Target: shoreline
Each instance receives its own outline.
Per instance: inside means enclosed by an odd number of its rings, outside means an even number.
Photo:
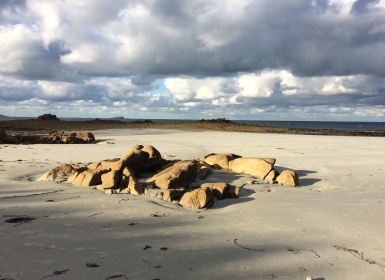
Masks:
[[[288,279],[306,279],[309,275],[314,279],[383,279],[385,272],[383,235],[385,223],[383,219],[385,198],[381,182],[385,171],[385,139],[378,137],[349,137],[238,133],[239,132],[156,130],[151,129],[113,130],[97,130],[94,136],[110,141],[104,145],[21,145],[1,145],[0,199],[1,221],[0,219],[2,277],[18,280],[50,278],[61,273],[64,279]],[[193,211],[156,198],[118,194],[108,195],[92,188],[71,186],[64,183],[35,181],[45,172],[61,163],[86,163],[120,156],[135,144],[154,145],[163,156],[184,160],[198,158],[210,153],[236,153],[244,157],[273,157],[277,159],[276,167],[296,169],[300,178],[300,186],[296,188],[265,184],[261,181],[250,185],[250,176],[223,173],[207,176],[207,182],[229,181],[242,189],[238,200],[216,200],[213,209]],[[23,223],[17,224],[4,221],[18,218]]]
[[[229,121],[212,120],[200,121],[185,123],[180,122],[170,123],[161,123],[149,121],[140,121],[124,122],[117,120],[96,120],[89,121],[36,120],[6,120],[0,121],[0,127],[11,133],[42,134],[57,130],[70,131],[83,131],[85,130],[92,131],[112,129],[150,129],[173,130],[196,131],[216,131],[262,133],[285,134],[314,135],[358,136],[385,137],[385,130],[345,130],[323,129],[308,129],[284,128],[264,126],[245,124],[241,124]]]

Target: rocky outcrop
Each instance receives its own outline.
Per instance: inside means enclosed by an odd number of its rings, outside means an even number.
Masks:
[[[69,141],[79,141],[85,143],[91,143],[95,142],[95,138],[93,134],[94,133],[88,132],[74,132],[70,134]]]
[[[36,135],[32,135],[8,134],[3,134],[2,138],[1,136],[0,139],[0,144],[13,144],[17,145],[22,144],[34,144],[41,143],[42,137]]]
[[[48,121],[46,120],[51,121],[60,121],[57,117],[56,115],[50,114],[45,114],[38,116],[37,120]]]
[[[207,177],[213,173],[213,171],[211,167],[205,166],[200,166],[198,169],[197,178],[203,180],[207,178]]]
[[[299,182],[299,180],[298,176],[296,172],[292,170],[283,170],[276,179],[277,183],[281,185],[285,185],[293,187],[297,187]]]
[[[118,170],[112,170],[108,172],[101,175],[101,177],[102,187],[105,189],[115,189],[117,188],[120,181],[122,175],[120,171]]]
[[[183,207],[200,209],[203,208],[209,208],[212,206],[213,202],[213,196],[212,192],[210,188],[200,188],[190,192],[186,192],[182,197],[179,203],[179,205],[183,206]]]
[[[105,173],[107,173],[106,171],[98,170],[93,170],[87,169],[81,172],[75,172],[68,178],[67,182],[74,184],[72,185],[83,186],[88,187],[102,184],[101,176]]]
[[[197,175],[197,163],[194,159],[193,161],[183,161],[177,162],[165,169],[156,174],[147,181],[154,184],[157,187],[164,190],[169,189],[182,187],[187,188],[189,184],[195,182]]]
[[[91,132],[74,132],[67,136],[63,130],[57,130],[49,132],[47,136],[43,136],[39,134],[37,135],[23,135],[15,131],[12,135],[0,135],[0,143],[7,144],[84,144],[95,143],[97,142],[94,136]]]
[[[232,160],[229,164],[229,168],[232,172],[237,173],[242,173],[251,175],[259,179],[264,179],[273,168],[273,163],[272,165],[271,160],[266,160],[262,158],[239,158]]]
[[[240,193],[241,189],[240,187],[235,187],[237,186],[230,185],[229,188],[225,194],[225,197],[232,198],[238,198]]]
[[[114,158],[116,159],[112,159],[104,160],[88,164],[87,167],[89,169],[98,169],[103,170],[107,169],[114,170],[122,171],[124,169],[123,166],[123,162],[119,159],[121,158]]]
[[[229,189],[230,185],[230,184],[223,182],[217,182],[215,183],[205,183],[200,186],[203,188],[209,188],[212,190],[213,196],[214,196],[219,199],[220,199],[224,198]]]
[[[64,131],[53,131],[49,133],[47,140],[49,143],[66,144],[80,144],[95,143],[96,139],[92,132],[73,132],[69,134],[71,135],[64,135]]]
[[[136,145],[130,149],[120,158],[108,159],[90,163],[86,165],[62,164],[50,170],[41,176],[38,180],[47,180],[66,181],[75,185],[88,187],[93,185],[97,189],[103,191],[107,194],[129,194],[138,196],[143,194],[169,202],[176,201],[183,207],[200,209],[211,207],[216,200],[239,197],[242,188],[226,182],[215,182],[203,183],[198,180],[204,180],[217,168],[231,172],[248,174],[271,184],[277,182],[282,185],[293,186],[298,186],[298,176],[295,171],[286,170],[279,174],[274,168],[275,158],[243,158],[234,154],[210,154],[198,160],[172,161],[165,160],[157,149],[151,146]],[[138,175],[145,174],[150,171],[153,175],[149,179],[140,181]],[[63,136],[63,131],[51,132],[50,137],[58,139]],[[224,171],[215,171],[219,173]]]
[[[264,178],[267,183],[273,184],[276,179],[277,175],[278,177],[278,172],[274,169],[273,169],[267,174],[268,175]]]
[[[169,189],[158,192],[156,197],[168,202],[171,202],[175,200],[179,200],[180,198],[186,191],[186,190],[182,188],[180,189]]]
[[[82,171],[86,170],[86,167],[74,164],[67,164],[65,163],[53,168],[42,175],[38,180],[39,181],[52,181],[67,180],[69,176],[71,176],[73,173]]]
[[[134,177],[129,175],[128,180],[129,183],[127,188],[129,193],[133,195],[137,195],[136,196],[140,195],[144,193],[144,189],[142,183]]]
[[[161,153],[154,147],[149,145],[144,147],[141,150],[148,153],[149,157],[149,158],[153,158],[160,159],[162,158]]]
[[[123,155],[121,159],[120,160],[122,163],[122,168],[123,168],[127,167],[132,169],[135,173],[139,173],[143,172],[147,170],[147,165],[149,161],[149,154],[146,152],[139,149],[140,150],[134,150],[130,151]]]
[[[59,131],[52,131],[48,133],[48,138],[54,141],[62,141],[62,139],[64,132],[65,131],[61,130]]]
[[[237,158],[240,158],[241,156],[233,154],[229,153],[231,154],[213,154],[205,155],[207,156],[201,158],[200,160],[212,166],[213,168],[217,169],[221,169],[228,170],[229,168],[229,162]]]

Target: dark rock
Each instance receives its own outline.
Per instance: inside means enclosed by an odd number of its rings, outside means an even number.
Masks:
[[[38,116],[37,120],[38,118],[38,120],[42,120],[59,121],[59,120],[56,115],[50,114],[45,114]]]

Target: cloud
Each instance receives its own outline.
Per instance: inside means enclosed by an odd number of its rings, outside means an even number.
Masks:
[[[8,104],[25,100],[42,100],[52,106],[59,103],[57,110],[63,110],[63,103],[86,101],[81,105],[109,113],[99,108],[122,108],[124,104],[141,112],[149,111],[154,108],[175,113],[174,117],[209,112],[213,114],[247,114],[252,117],[262,109],[257,106],[292,109],[335,105],[358,109],[370,106],[384,106],[385,50],[385,0],[311,0],[267,1],[197,0],[185,1],[167,0],[63,1],[33,0],[27,1],[5,0],[0,2],[0,74],[0,99]],[[157,92],[158,81],[164,81],[166,92]],[[354,117],[353,111],[345,111]],[[272,113],[265,107],[264,112]]]
[[[351,13],[355,15],[360,15],[368,13],[372,10],[374,5],[379,3],[381,1],[379,0],[356,0],[353,4],[351,9]]]

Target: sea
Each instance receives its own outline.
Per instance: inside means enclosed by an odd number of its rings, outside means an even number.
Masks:
[[[385,122],[346,122],[324,121],[283,121],[249,120],[231,120],[232,122],[242,124],[256,125],[273,127],[284,128],[310,129],[322,129],[345,130],[369,131],[376,130],[385,130]],[[182,122],[194,122],[199,120],[181,120],[159,119],[152,119],[153,122],[169,123]]]
[[[340,130],[363,131],[368,131],[385,130],[385,122],[358,122],[348,121],[344,122],[338,121],[287,121],[265,120],[230,120],[233,122],[243,124],[266,126],[273,127],[284,128],[307,129],[325,129]],[[135,119],[119,117],[113,118],[97,118],[102,120],[118,120],[124,122],[141,121],[145,121],[150,120],[154,122],[163,123],[186,123],[199,121],[196,119]],[[66,121],[91,121],[97,119],[95,118],[63,118],[59,117],[59,119]],[[0,122],[1,120],[24,119],[37,119],[35,118],[9,117],[0,117]]]

